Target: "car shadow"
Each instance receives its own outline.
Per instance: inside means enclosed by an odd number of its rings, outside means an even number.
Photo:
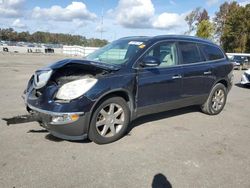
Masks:
[[[200,107],[198,106],[189,106],[191,107],[186,107],[178,109],[162,112],[154,114],[152,114],[140,117],[137,119],[136,119],[129,125],[127,133],[129,135],[132,130],[133,129],[138,126],[139,126],[148,122],[155,121],[163,119],[172,117],[177,116],[184,114],[196,112],[200,111]]]
[[[166,177],[166,176],[160,173],[159,173],[155,175],[152,182],[152,188],[172,188],[172,185],[171,184]]]
[[[50,141],[56,142],[60,142],[65,141],[65,140],[58,138],[50,134],[46,134],[48,135],[45,135],[45,139],[46,139]]]
[[[45,140],[46,139],[50,141],[58,142],[67,141],[74,143],[88,143],[93,142],[88,139],[82,140],[78,140],[74,141],[66,140],[58,138],[49,133],[50,132],[49,131],[45,129],[41,129],[35,130],[36,129],[32,129],[28,131],[26,132],[29,133],[36,133],[34,134],[39,133],[48,133],[50,134],[46,134],[45,136]]]
[[[50,141],[56,142],[69,141],[67,140],[61,139],[56,137],[51,134],[49,132],[49,131],[45,129],[41,129],[35,130],[36,129],[32,129],[27,132],[28,133],[49,133],[50,134],[47,134],[45,135],[45,139],[49,140]],[[88,139],[86,139],[84,140],[71,141],[69,142],[76,143],[88,143],[92,142]]]
[[[169,118],[180,115],[189,113],[198,112],[200,111],[200,107],[198,106],[189,106],[191,107],[186,107],[178,109],[162,112],[148,115],[140,117],[131,122],[128,128],[127,132],[127,136],[129,136],[131,131],[136,127],[144,124],[148,122],[155,121],[163,119]],[[50,141],[57,142],[68,141],[74,143],[91,143],[92,141],[88,139],[82,140],[72,141],[61,139],[56,137],[51,134],[46,134],[44,138]],[[47,133],[49,132],[45,129],[41,129],[37,130],[32,129],[27,132],[28,133]]]
[[[59,138],[56,137],[51,134],[47,134],[45,137],[45,139],[49,140],[50,141],[57,142],[68,141],[74,143],[90,143],[93,141],[88,140],[90,139],[78,140],[74,141],[68,140],[66,140]]]
[[[28,133],[47,133],[49,132],[45,129],[41,129],[37,130],[32,129],[27,132]]]

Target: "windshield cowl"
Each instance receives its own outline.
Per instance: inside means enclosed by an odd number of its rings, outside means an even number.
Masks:
[[[107,69],[118,70],[121,68],[121,65],[110,64],[96,61],[90,61],[90,64],[98,67],[102,67],[102,68],[106,67]]]

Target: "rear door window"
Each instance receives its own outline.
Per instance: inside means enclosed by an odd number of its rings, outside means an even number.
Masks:
[[[222,59],[224,58],[224,54],[223,53],[218,47],[204,44],[203,44],[199,45],[199,46],[201,50],[204,54],[205,55],[207,60],[209,61]]]
[[[179,42],[179,50],[182,56],[182,63],[185,64],[195,63],[203,61],[203,59],[196,44],[197,43],[185,42]]]

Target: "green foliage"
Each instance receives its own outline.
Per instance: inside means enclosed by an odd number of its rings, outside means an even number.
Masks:
[[[185,34],[190,34],[197,29],[198,25],[204,20],[209,20],[208,11],[207,13],[206,9],[201,10],[201,9],[202,8],[198,7],[195,9],[185,17],[185,21],[187,22],[189,28],[188,31],[185,32]]]
[[[221,37],[221,43],[226,52],[238,52],[242,53],[244,52],[248,52],[247,48],[247,42],[249,38],[250,33],[249,22],[249,5],[245,7],[240,6],[235,2],[234,2],[230,5],[224,26]]]
[[[214,22],[215,27],[215,31],[216,37],[219,43],[222,44],[221,37],[222,36],[226,21],[227,20],[227,16],[229,12],[230,7],[234,6],[232,5],[234,4],[229,4],[228,2],[224,2],[220,7],[219,11],[215,13],[215,16],[213,20]]]
[[[187,31],[184,33],[189,35],[190,34],[196,29],[195,24],[195,23],[198,19],[200,14],[200,9],[202,8],[198,7],[189,14],[185,17],[185,21],[187,22],[189,28],[188,31]]]
[[[96,38],[87,39],[83,36],[78,35],[74,35],[58,33],[41,32],[39,31],[32,34],[28,32],[21,32],[19,33],[15,31],[11,28],[3,29],[0,28],[0,40],[10,41],[21,42],[26,42],[43,43],[70,45],[78,45],[85,46],[100,47],[105,45],[109,42],[107,40],[95,39]]]
[[[197,22],[197,26],[199,24],[204,20],[209,20],[208,11],[207,13],[206,9],[203,9],[202,13],[200,10],[198,17],[197,18],[198,24]]]
[[[213,38],[214,33],[214,29],[213,22],[212,24],[209,20],[205,19],[203,20],[199,23],[197,27],[196,36],[203,38],[212,40]]]
[[[245,52],[246,52],[250,53],[250,4],[248,4],[245,8],[245,13],[246,17],[245,19],[247,23],[246,24],[247,32],[246,43],[246,47]]]
[[[209,17],[206,10],[201,11],[201,8],[197,8],[187,15],[185,19],[188,25],[189,29],[185,34],[190,34],[196,30],[196,36],[209,39],[215,39],[223,47],[226,52],[233,52],[250,53],[250,4],[244,6],[240,6],[237,2],[224,2],[220,7],[219,11],[215,13],[215,16],[212,23],[209,21]]]

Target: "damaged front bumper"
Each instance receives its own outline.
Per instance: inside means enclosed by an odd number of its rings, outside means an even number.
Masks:
[[[34,114],[41,126],[48,130],[51,134],[59,138],[67,140],[82,140],[87,138],[87,132],[83,131],[85,130],[84,125],[85,127],[88,123],[88,114],[84,114],[84,112],[57,112],[49,111],[37,108],[28,104],[27,103],[27,108],[30,113]]]
[[[59,86],[53,83],[39,89],[35,89],[30,83],[23,95],[24,100],[28,111],[33,116],[35,115],[37,119],[35,121],[39,122],[41,126],[48,130],[51,134],[59,138],[67,140],[82,140],[87,138],[88,129],[89,125],[89,113],[95,101],[90,100],[88,97],[82,96],[76,99],[68,101],[63,101],[57,100],[54,96],[56,95]]]
[[[23,97],[28,111],[31,115],[35,115],[37,119],[35,120],[43,127],[49,131],[53,135],[59,138],[67,140],[82,140],[87,138],[88,129],[89,125],[89,112],[94,102],[84,96],[74,100],[66,102],[61,102],[54,99],[55,94],[58,86],[54,85],[49,86],[44,88],[41,95],[37,95],[38,91],[31,86],[26,92],[25,90]]]
[[[97,77],[101,77],[110,72],[119,70],[120,68],[116,66],[84,60],[66,59],[53,64],[38,70],[34,73],[30,79],[23,95],[23,96],[29,115],[18,116],[10,118],[3,118],[7,123],[7,125],[37,121],[53,135],[60,138],[68,140],[81,140],[87,137],[90,119],[90,112],[96,101],[96,93],[89,92],[97,82]],[[81,81],[76,84],[80,79]]]

